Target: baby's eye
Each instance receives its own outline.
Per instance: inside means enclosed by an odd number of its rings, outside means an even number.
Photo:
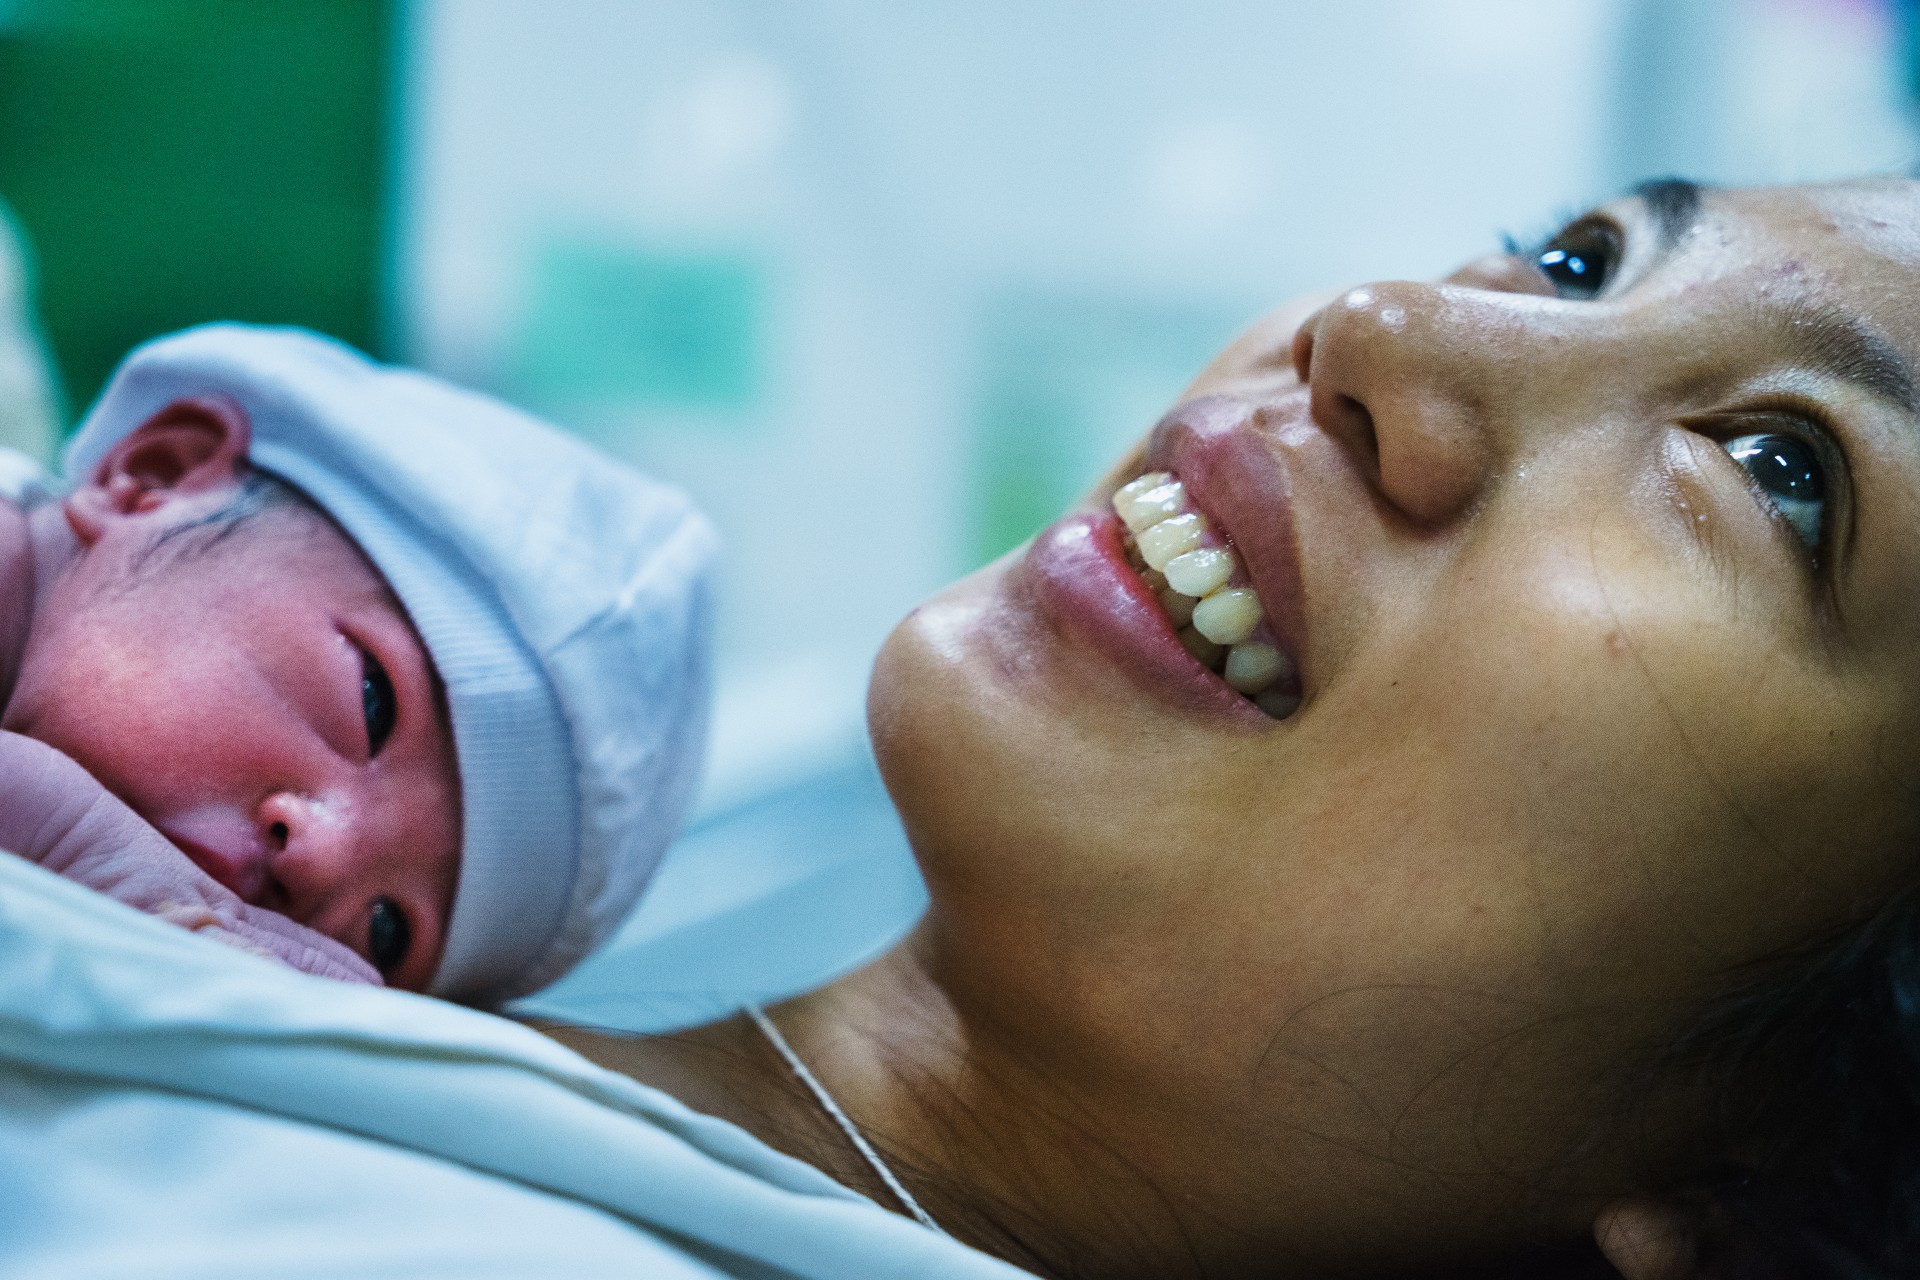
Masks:
[[[1590,300],[1599,293],[1613,274],[1620,257],[1619,235],[1612,226],[1602,221],[1590,219],[1572,224],[1533,256],[1533,265],[1552,283],[1559,297],[1575,300]]]
[[[370,653],[363,650],[362,701],[370,758],[379,754],[393,732],[397,716],[396,698],[390,678],[376,658]]]
[[[369,923],[368,946],[369,958],[382,975],[389,977],[405,960],[411,945],[411,927],[404,910],[390,898],[382,897],[374,900]]]
[[[1804,440],[1785,434],[1754,434],[1729,439],[1724,446],[1732,457],[1741,464],[1769,502],[1810,550],[1820,546],[1826,505],[1825,469],[1815,448]]]

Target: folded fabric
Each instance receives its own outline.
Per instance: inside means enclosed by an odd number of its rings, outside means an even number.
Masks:
[[[524,1026],[428,998],[310,978],[172,928],[13,857],[0,863],[0,1113],[0,1275],[195,1277],[210,1275],[790,1277],[794,1280],[1008,1280],[1023,1273],[886,1210],[731,1126],[594,1066]]]

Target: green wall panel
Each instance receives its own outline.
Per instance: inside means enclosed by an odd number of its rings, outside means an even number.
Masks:
[[[974,418],[973,513],[969,566],[985,562],[1015,546],[1064,513],[1160,417],[1191,378],[1240,327],[1250,312],[1225,307],[1168,305],[1116,299],[1017,293],[988,302],[980,316],[982,367]]]
[[[734,420],[756,405],[764,376],[769,285],[765,269],[752,254],[653,251],[635,244],[564,238],[548,243],[537,256],[526,316],[509,360],[515,392],[530,401],[563,412],[597,406],[621,409],[687,409]]]
[[[378,346],[385,263],[393,14],[378,0],[0,0],[0,197],[14,206],[36,262],[41,313],[72,411],[83,409],[122,354],[147,337],[209,319],[305,324],[365,347]]]

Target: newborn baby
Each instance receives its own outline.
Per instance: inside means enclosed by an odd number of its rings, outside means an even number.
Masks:
[[[0,846],[154,913],[303,967],[491,1005],[554,980],[616,927],[657,863],[691,789],[704,728],[707,526],[683,498],[510,409],[298,332],[215,325],[154,342],[129,357],[69,448],[64,493],[15,454],[0,463]]]

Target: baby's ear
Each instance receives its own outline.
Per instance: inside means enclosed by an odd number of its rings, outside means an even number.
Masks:
[[[250,424],[240,406],[220,399],[179,400],[164,408],[110,449],[64,504],[68,523],[83,545],[92,545],[115,519],[152,512],[182,498],[199,497],[238,484],[250,447]]]
[[[1678,1207],[1651,1199],[1631,1197],[1610,1203],[1595,1219],[1594,1237],[1606,1259],[1624,1280],[1695,1280],[1699,1275],[1693,1223]]]

